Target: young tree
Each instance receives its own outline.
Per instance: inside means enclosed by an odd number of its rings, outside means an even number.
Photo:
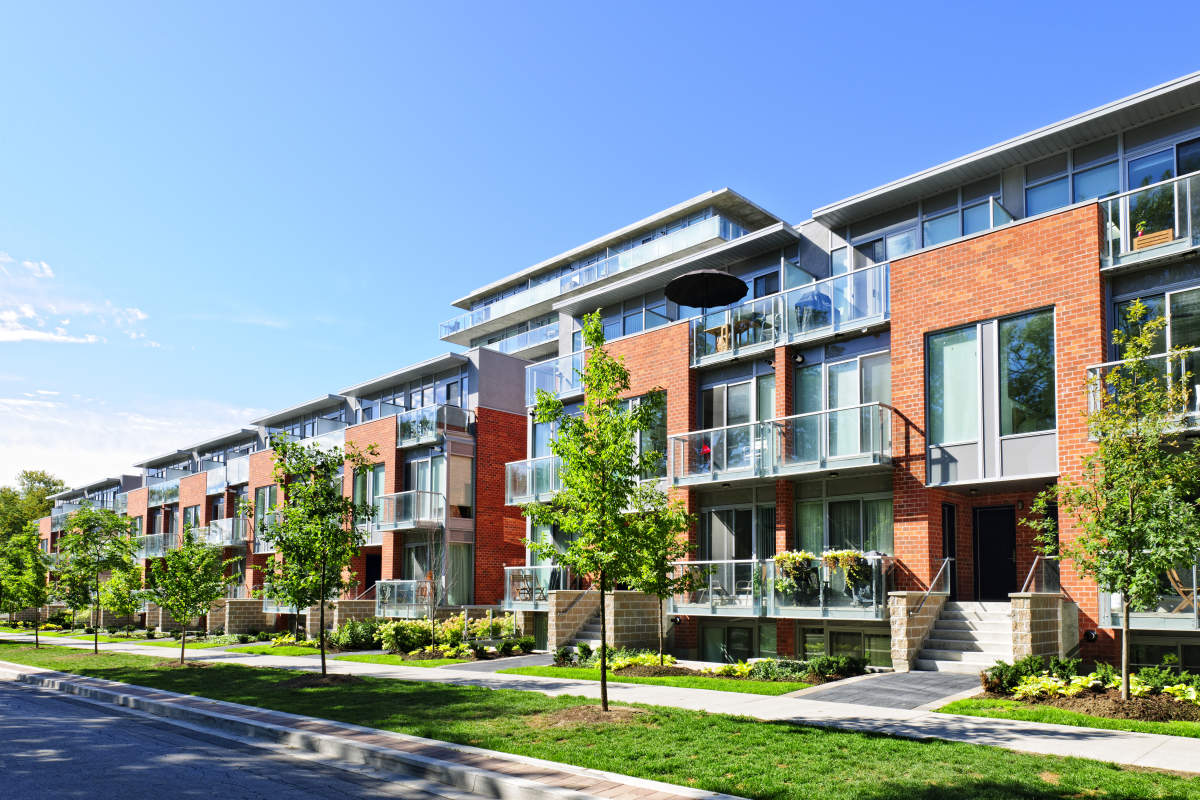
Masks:
[[[638,434],[651,428],[656,417],[666,406],[662,390],[651,391],[632,407],[619,397],[630,388],[629,372],[622,359],[613,358],[604,348],[604,333],[599,313],[584,317],[584,343],[591,348],[581,375],[585,391],[582,416],[567,415],[560,399],[539,389],[534,414],[537,423],[557,426],[557,437],[550,443],[551,452],[561,459],[560,482],[562,487],[549,504],[533,503],[522,505],[522,513],[537,525],[556,525],[564,532],[577,534],[575,540],[560,554],[552,543],[525,541],[534,554],[553,559],[591,581],[600,592],[601,642],[600,656],[602,709],[607,712],[607,623],[604,597],[616,584],[630,579],[636,571],[635,538],[629,532],[630,521],[625,509],[631,509],[640,475],[652,473],[662,457],[657,451],[637,453]]]
[[[221,549],[210,545],[196,534],[195,528],[185,528],[180,547],[166,551],[161,559],[155,560],[152,565],[153,585],[145,592],[148,598],[165,610],[182,625],[180,664],[184,664],[186,645],[186,621],[208,613],[213,603],[225,597],[229,586],[236,582],[236,576],[223,576],[226,567],[239,559],[221,560]]]
[[[1101,377],[1088,379],[1087,390],[1093,406],[1085,418],[1096,447],[1082,459],[1082,475],[1077,479],[1064,475],[1054,487],[1039,495],[1032,507],[1042,518],[1030,521],[1045,553],[1070,558],[1082,574],[1096,581],[1106,591],[1120,594],[1122,601],[1122,699],[1129,698],[1129,629],[1131,608],[1152,608],[1157,603],[1161,575],[1178,564],[1193,561],[1200,550],[1200,518],[1195,500],[1200,469],[1197,449],[1178,438],[1188,398],[1186,377],[1163,372],[1164,362],[1179,368],[1184,362],[1180,352],[1152,360],[1155,337],[1166,323],[1161,318],[1144,322],[1146,307],[1139,302],[1130,307],[1127,330],[1116,330],[1114,340],[1128,360]],[[1080,532],[1060,543],[1050,506],[1056,502]]]
[[[109,580],[102,584],[100,592],[100,605],[120,617],[129,617],[137,614],[140,606],[143,587],[143,578],[141,570],[135,562],[128,567],[113,571]]]
[[[694,516],[687,513],[685,504],[679,501],[670,501],[665,492],[655,483],[642,483],[634,495],[634,514],[630,519],[631,532],[636,542],[634,553],[636,560],[635,569],[629,581],[631,588],[657,597],[659,601],[658,630],[660,666],[664,663],[663,601],[673,595],[694,591],[704,585],[713,568],[696,567],[680,569],[676,563],[685,559],[695,548],[684,537],[695,520]]]
[[[274,509],[275,520],[268,524],[265,515],[256,533],[273,542],[279,558],[262,567],[251,567],[265,572],[264,589],[266,596],[285,601],[298,609],[319,605],[319,635],[322,675],[326,675],[325,628],[325,605],[356,585],[355,575],[349,571],[352,557],[358,554],[367,534],[356,526],[356,520],[372,519],[376,510],[370,502],[358,503],[343,494],[341,472],[347,463],[356,476],[373,466],[368,456],[376,457],[378,453],[374,444],[361,453],[350,441],[345,452],[336,447],[328,448],[277,439],[272,442],[275,454],[273,479],[283,489],[284,501]],[[243,503],[242,512],[253,520],[253,507]]]
[[[85,606],[91,606],[95,615],[94,653],[98,654],[98,633],[100,621],[101,584],[104,573],[112,574],[133,569],[133,543],[131,537],[134,531],[133,519],[119,516],[110,510],[86,505],[68,517],[65,534],[59,540],[59,550],[67,555],[65,564],[62,568],[60,581],[66,581],[68,605],[81,602],[85,596],[89,599]]]
[[[34,611],[35,648],[41,647],[38,629],[40,622],[40,609],[48,603],[50,591],[47,581],[47,556],[41,551],[37,524],[31,521],[22,532],[10,538],[7,545],[0,550],[0,610],[12,613],[31,607]]]

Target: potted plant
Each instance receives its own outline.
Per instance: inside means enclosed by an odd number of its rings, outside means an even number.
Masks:
[[[775,590],[784,597],[790,597],[797,605],[808,605],[819,592],[819,585],[816,574],[815,555],[803,550],[798,551],[787,551],[777,554],[774,558],[778,573],[775,579]]]

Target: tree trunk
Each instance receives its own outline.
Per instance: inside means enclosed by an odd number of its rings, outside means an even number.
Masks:
[[[94,632],[94,655],[98,655],[98,635],[100,615],[99,598],[100,583],[99,582],[99,573],[97,573],[96,584],[96,593],[97,599],[96,603],[93,607],[95,617],[93,630]]]
[[[181,641],[180,664],[182,667],[185,663],[186,635],[186,623],[183,623],[181,630]]]
[[[36,607],[34,609],[34,620],[35,642],[35,649],[40,648],[39,631],[39,614],[40,608]]]
[[[319,641],[321,660],[321,672],[323,678],[327,675],[326,665],[326,658],[324,632],[325,611],[324,604],[324,599],[320,603],[318,636]],[[322,597],[325,597],[325,586],[322,582]]]
[[[659,612],[658,615],[659,651],[659,655],[660,667],[664,665],[664,641],[663,618],[663,598],[659,596],[658,601]]]
[[[606,674],[607,662],[607,625],[605,603],[605,589],[606,577],[605,572],[601,571],[599,577],[601,635],[600,652],[600,679],[601,705],[603,713],[608,711],[607,680]]]
[[[1130,607],[1126,591],[1122,596],[1122,611],[1121,652],[1122,670],[1121,693],[1121,699],[1126,701],[1129,699],[1130,687],[1129,661],[1130,651],[1129,641]]]

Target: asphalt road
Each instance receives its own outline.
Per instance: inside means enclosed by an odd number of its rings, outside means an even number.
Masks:
[[[57,693],[0,681],[0,799],[13,800],[67,798],[148,800],[161,797],[271,800],[277,798],[401,798],[423,800],[471,797],[449,788],[434,795],[402,781],[390,773],[361,774],[228,739]]]

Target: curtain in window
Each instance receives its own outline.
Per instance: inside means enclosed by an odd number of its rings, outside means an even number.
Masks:
[[[775,528],[776,524],[776,510],[774,506],[760,506],[758,510],[758,550],[756,558],[761,559],[773,558],[776,552]]]
[[[463,543],[450,543],[449,548],[447,603],[451,605],[467,605],[471,603],[473,576],[473,544]]]
[[[893,516],[893,502],[891,498],[883,499],[865,500],[863,504],[864,530],[864,543],[863,548],[864,552],[877,551],[889,555],[894,555]]]
[[[929,339],[929,372],[930,444],[976,441],[978,437],[978,371],[977,328],[971,327],[932,335]]]
[[[824,507],[821,501],[799,503],[797,516],[798,528],[798,548],[819,555],[824,549]]]
[[[861,505],[859,500],[829,502],[829,546],[830,550],[861,549]]]

